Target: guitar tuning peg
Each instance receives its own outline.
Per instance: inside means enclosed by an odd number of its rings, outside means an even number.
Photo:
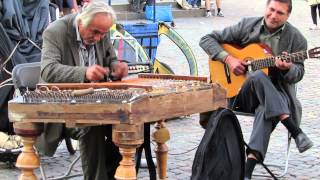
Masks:
[[[308,51],[309,58],[320,58],[320,47],[316,47],[314,48],[313,48],[309,50]]]

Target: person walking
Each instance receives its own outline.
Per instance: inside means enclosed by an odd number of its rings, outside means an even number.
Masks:
[[[191,8],[198,8],[197,4],[199,0],[190,0],[186,1],[193,7]],[[201,4],[201,3],[200,2],[200,4]]]
[[[224,17],[223,13],[221,11],[221,0],[216,0],[217,16],[220,17]]]
[[[317,23],[317,10],[318,8],[319,19],[320,17],[320,0],[308,0],[308,2],[310,6],[311,11],[311,15],[313,23],[313,25],[308,29],[313,30],[315,30],[320,29],[320,28]]]
[[[212,16],[211,9],[211,0],[205,0],[205,3],[206,13],[205,17],[209,17]],[[224,16],[221,10],[221,0],[216,0],[217,16],[220,17],[224,17]]]
[[[211,17],[212,16],[211,9],[211,0],[205,0],[205,6],[206,12],[205,17]]]
[[[70,9],[70,13],[74,13],[78,11],[78,5],[76,0],[51,0],[51,2],[57,5],[59,9],[59,15],[60,17],[64,16],[64,8],[66,7]]]

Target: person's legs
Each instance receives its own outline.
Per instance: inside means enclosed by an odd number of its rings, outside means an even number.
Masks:
[[[206,15],[204,16],[208,17],[212,16],[211,11],[211,5],[210,1],[212,0],[205,0],[205,1]]]
[[[108,176],[106,171],[105,160],[106,162],[105,153],[106,147],[105,142],[105,138],[103,130],[103,127],[97,126],[93,126],[95,127],[89,127],[91,128],[84,136],[79,139],[80,155],[81,155],[82,167],[84,176],[84,180],[91,180],[108,179]]]
[[[107,148],[105,152],[106,160],[105,164],[106,162],[107,171],[109,179],[113,179],[114,176],[117,168],[122,158],[122,157],[119,151],[119,148],[113,143],[112,138],[112,125],[108,125],[105,129],[106,141],[105,139]]]
[[[292,122],[290,115],[290,103],[288,98],[286,94],[282,92],[277,90],[277,89],[272,83],[269,77],[261,71],[257,71],[250,75],[249,77],[242,87],[237,98],[240,100],[236,102],[242,109],[242,111],[249,112],[254,112],[255,108],[260,105],[264,106],[265,112],[265,118],[270,119],[275,118],[283,123],[294,138],[298,136],[302,131],[297,125]]]
[[[301,129],[294,123],[293,119],[289,116],[280,116],[280,120],[283,125],[287,128],[291,135],[295,140],[296,145],[300,153],[302,153],[309,149],[313,146],[313,143]]]
[[[63,0],[54,0],[54,2],[58,7],[59,9],[59,13],[61,14],[58,15],[63,16],[64,15],[63,10]]]
[[[67,0],[65,1],[68,8],[70,8],[71,12],[72,13],[76,12],[78,7],[77,8],[78,4],[77,6],[77,1],[75,0]]]
[[[195,3],[195,0],[189,0],[187,1],[192,7]]]
[[[317,5],[318,9],[318,13],[320,19],[320,4]]]
[[[264,158],[267,152],[268,147],[271,134],[274,129],[278,123],[279,121],[275,119],[265,119],[265,115],[264,108],[263,106],[259,106],[255,111],[255,117],[253,125],[252,131],[248,145],[249,147],[246,152],[247,152],[247,159],[245,167],[245,176],[247,179],[251,179],[252,174],[256,164],[264,160]]]
[[[311,14],[312,20],[314,25],[317,25],[317,11],[316,13],[317,9],[317,5],[314,5],[310,7],[311,9]]]
[[[202,1],[204,0],[197,0],[196,3],[197,6],[200,7],[201,7]]]
[[[144,0],[132,0],[131,3],[131,7],[132,11],[138,12],[139,13],[143,12],[143,6]]]
[[[80,151],[83,171],[85,180],[98,180],[105,179],[103,180],[113,179],[116,168],[118,165],[121,157],[117,147],[112,143],[111,135],[112,133],[111,129],[111,125],[107,126],[96,126],[90,127],[90,130],[83,136],[79,140]],[[107,139],[104,138],[107,137]]]
[[[290,117],[290,103],[286,95],[277,89],[272,83],[271,79],[265,74],[261,71],[256,71],[250,75],[242,87],[237,97],[235,104],[235,108],[241,111],[251,113],[255,112],[255,119],[249,143],[250,148],[247,152],[248,156],[248,160],[246,166],[246,175],[248,179],[250,179],[255,165],[259,160],[263,160],[265,155],[267,151],[270,136],[277,123],[281,120],[290,120],[285,118]],[[286,126],[290,133],[298,134],[302,131],[294,124],[290,124],[291,128]],[[292,122],[291,121],[284,121],[286,122]]]
[[[252,176],[253,171],[255,167],[258,162],[258,161],[255,156],[250,156],[253,154],[249,154],[246,161],[245,168],[245,180],[250,180]]]
[[[223,17],[223,15],[221,11],[221,0],[216,0],[217,14],[217,16],[222,17]]]
[[[221,7],[221,0],[216,0],[216,6],[218,9],[218,13],[219,11],[219,10]]]
[[[150,5],[149,6],[153,5],[154,0],[147,0],[146,3],[146,5]]]
[[[202,5],[198,6],[198,1],[200,1],[200,5],[201,4],[201,0],[197,0],[193,0],[193,5],[192,6],[193,8],[197,8],[201,6]]]
[[[286,99],[280,93],[273,84],[270,79],[266,74],[261,71],[256,71],[248,76],[248,78],[243,85],[237,97],[235,104],[239,107],[240,111],[251,113],[255,112],[255,109],[261,104],[265,109],[265,119],[269,119],[278,117],[283,114],[290,114],[290,111],[288,107],[288,103]]]

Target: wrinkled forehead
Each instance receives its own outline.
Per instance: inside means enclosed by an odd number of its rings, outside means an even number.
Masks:
[[[97,29],[101,31],[108,31],[110,27],[111,27],[113,23],[113,19],[111,15],[103,13],[99,13],[92,17],[90,24],[89,22],[89,27],[91,27]]]

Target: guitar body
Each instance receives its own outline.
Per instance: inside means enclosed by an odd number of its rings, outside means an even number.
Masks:
[[[211,81],[219,84],[224,88],[227,90],[227,98],[231,98],[237,95],[239,91],[246,79],[246,75],[237,76],[231,72],[230,68],[229,70],[230,74],[230,84],[228,81],[225,70],[224,65],[222,62],[215,60],[214,61],[210,59],[209,62],[209,68]],[[255,59],[266,58],[264,57],[270,56],[270,51],[268,51],[266,45],[265,47],[259,44],[251,44],[241,49],[229,44],[222,44],[223,49],[225,50],[231,55],[239,59],[241,59],[245,61],[255,61]],[[268,69],[267,68],[263,69],[262,69],[266,74],[268,73]]]

